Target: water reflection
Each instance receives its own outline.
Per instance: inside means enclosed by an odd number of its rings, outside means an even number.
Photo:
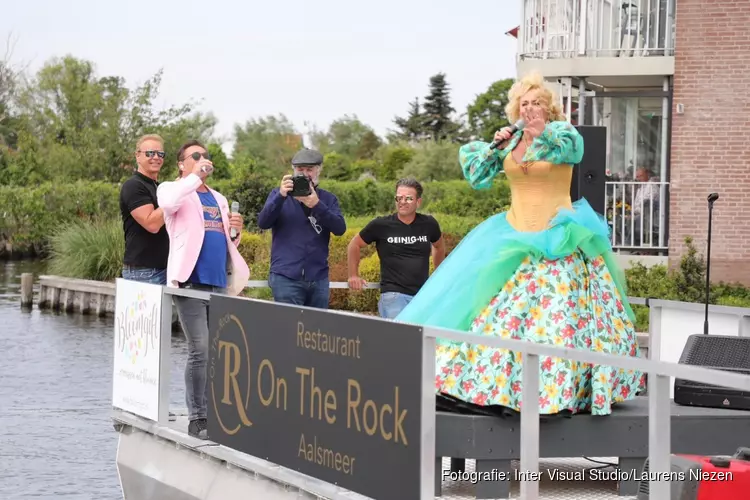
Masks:
[[[113,319],[43,311],[36,308],[36,283],[34,309],[24,311],[19,306],[21,272],[32,272],[37,276],[45,272],[45,264],[37,262],[0,262],[0,351],[3,356],[0,367],[0,497],[4,500],[24,498],[49,498],[113,500],[122,498],[115,463],[118,436],[110,420],[113,346]],[[178,410],[184,409],[183,375],[186,347],[181,337],[173,340],[172,401]]]

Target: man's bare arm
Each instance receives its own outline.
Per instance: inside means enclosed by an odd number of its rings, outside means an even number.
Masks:
[[[445,257],[445,242],[442,236],[432,245],[432,256],[435,270],[441,264]]]
[[[160,208],[155,209],[153,204],[145,204],[131,211],[131,214],[136,221],[145,229],[151,233],[157,233],[164,224],[164,218],[162,209]]]
[[[361,248],[368,246],[358,233],[353,237],[348,246],[347,252],[348,274],[348,282],[351,289],[358,290],[366,283],[359,276],[359,266],[361,258]]]

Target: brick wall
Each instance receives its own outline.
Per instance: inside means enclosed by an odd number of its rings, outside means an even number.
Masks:
[[[712,237],[711,280],[739,281],[750,286],[750,0],[678,0],[676,10],[675,72],[671,161],[671,183],[669,257],[671,265],[676,265],[684,249],[684,236],[692,236],[699,252],[705,255],[708,212],[706,197],[712,192],[718,192],[721,198],[714,204]],[[684,114],[678,115],[675,110],[678,103],[684,105]]]

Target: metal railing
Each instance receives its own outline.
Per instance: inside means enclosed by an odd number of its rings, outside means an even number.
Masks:
[[[523,0],[520,39],[520,58],[557,59],[579,57],[640,57],[673,55],[673,50],[675,0]]]
[[[610,226],[612,247],[616,249],[639,250],[653,250],[664,251],[668,250],[668,242],[666,237],[667,197],[669,182],[608,181],[605,186],[606,198],[606,217]]]
[[[269,285],[267,280],[250,280],[247,284],[246,288],[267,288]],[[633,305],[647,305],[647,299],[642,297],[628,297],[628,301]],[[329,287],[332,289],[348,289],[349,287],[348,282],[329,282]],[[380,283],[367,283],[364,289],[380,289]]]
[[[428,445],[423,448],[423,477],[418,479],[423,487],[420,500],[433,499],[433,475],[439,472],[434,470],[435,412],[434,366],[436,338],[510,350],[521,353],[523,360],[522,388],[521,395],[522,401],[536,401],[536,404],[524,405],[521,413],[520,468],[529,479],[521,482],[521,499],[539,500],[539,482],[532,479],[539,474],[540,425],[538,404],[540,356],[548,356],[639,371],[648,375],[649,466],[649,490],[652,498],[669,498],[671,483],[668,479],[671,471],[671,432],[670,377],[677,378],[747,391],[750,391],[750,377],[729,372],[648,359],[608,354],[585,350],[532,343],[527,341],[484,336],[458,331],[427,327],[423,328],[423,398],[422,435]],[[169,408],[171,335],[162,335],[159,383],[159,424],[167,426],[169,422]],[[171,331],[172,296],[210,299],[211,293],[176,288],[162,287],[162,331]],[[357,497],[336,486],[326,484],[310,492],[316,494],[324,494],[329,498],[348,498]],[[310,482],[307,477],[288,470],[284,481],[292,486],[309,490]],[[278,475],[278,468],[268,464],[269,478]],[[650,342],[659,344],[660,331],[656,329]],[[332,288],[347,288],[347,283],[332,283]],[[330,310],[328,314],[351,314],[344,312]],[[372,321],[389,321],[372,317]],[[250,282],[260,286],[265,282]]]
[[[268,280],[249,280],[246,286],[248,288],[265,288],[269,287]],[[334,289],[348,289],[349,287],[348,282],[329,282],[329,288]],[[381,284],[377,283],[367,283],[364,288],[367,289],[379,289]]]

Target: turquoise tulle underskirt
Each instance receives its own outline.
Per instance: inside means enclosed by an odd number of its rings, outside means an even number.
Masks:
[[[628,316],[634,321],[635,317],[627,299],[624,274],[615,262],[610,241],[609,227],[603,217],[595,212],[584,198],[573,203],[572,208],[560,210],[545,230],[537,232],[523,232],[515,230],[507,220],[506,213],[500,213],[489,218],[470,231],[467,235],[434,272],[415,297],[397,317],[396,321],[468,332],[473,321],[513,275],[526,257],[557,260],[581,251],[589,260],[602,256],[615,283]]]

